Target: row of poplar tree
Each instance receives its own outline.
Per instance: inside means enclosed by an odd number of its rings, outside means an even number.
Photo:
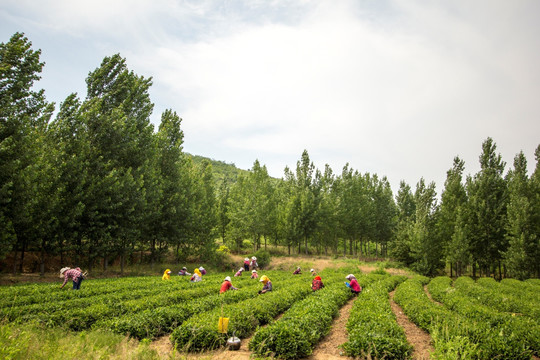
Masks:
[[[35,91],[34,86],[44,65],[26,37],[18,32],[6,43],[0,45],[0,257],[15,253],[14,271],[21,271],[25,253],[39,253],[42,273],[48,258],[58,256],[88,267],[119,259],[123,270],[125,260],[159,262],[162,254],[172,251],[180,258],[196,254],[210,261],[216,254],[216,238],[239,250],[248,238],[256,250],[269,244],[285,246],[289,252],[389,256],[404,263],[422,274],[433,275],[448,266],[457,275],[471,268],[474,274],[504,274],[521,278],[540,276],[540,146],[536,152],[537,167],[529,178],[524,153],[516,155],[513,169],[504,174],[505,164],[497,153],[495,143],[489,137],[482,145],[479,173],[463,179],[465,163],[457,157],[450,169],[439,202],[434,184],[420,179],[414,191],[403,181],[395,197],[386,178],[353,170],[347,164],[338,175],[327,165],[323,171],[316,169],[305,150],[293,170],[286,168],[281,179],[270,178],[265,166],[256,161],[250,171],[216,187],[209,161],[196,166],[182,148],[183,140],[180,117],[173,110],[165,110],[156,132],[150,121],[153,106],[148,92],[153,80],[135,74],[127,68],[126,60],[119,55],[108,57],[87,78],[87,96],[82,100],[74,93],[63,101],[54,117],[55,104],[47,102],[43,90]]]

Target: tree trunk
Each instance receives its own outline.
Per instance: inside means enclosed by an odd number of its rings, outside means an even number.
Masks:
[[[151,244],[151,267],[152,271],[154,269],[155,259],[155,250],[156,240],[154,239],[152,239]]]
[[[13,262],[12,273],[15,275],[17,272],[17,250],[15,250],[14,253],[13,258]]]
[[[306,235],[305,237],[305,253],[307,256],[308,252],[308,239]]]
[[[125,258],[125,253],[124,249],[122,249],[121,258],[121,272],[122,276],[124,274]]]
[[[25,248],[26,246],[24,242],[23,241],[23,246],[22,248],[20,261],[19,268],[19,272],[21,273],[23,272],[24,258],[25,252]]]
[[[42,240],[41,254],[40,259],[40,276],[44,276],[45,264],[45,240]]]

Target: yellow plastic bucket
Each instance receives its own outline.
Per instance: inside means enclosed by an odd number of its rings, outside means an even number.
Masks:
[[[218,323],[218,332],[223,333],[227,333],[228,328],[229,318],[220,317]]]

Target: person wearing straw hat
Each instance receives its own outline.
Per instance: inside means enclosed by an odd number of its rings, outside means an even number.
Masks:
[[[198,282],[202,281],[202,275],[199,269],[197,268],[195,268],[194,271],[194,273],[190,279],[191,282]]]
[[[293,273],[293,275],[296,275],[301,274],[301,269],[299,265]]]
[[[353,274],[350,274],[346,276],[346,279],[350,281],[349,282],[345,282],[346,286],[350,288],[352,293],[356,294],[355,295],[359,294],[362,290],[357,280]]]
[[[64,279],[64,281],[60,288],[63,288],[70,279],[73,281],[73,290],[80,290],[81,283],[84,278],[85,275],[79,267],[73,269],[69,267],[64,267],[60,270],[60,274],[59,277]]]
[[[264,283],[262,290],[259,291],[258,294],[263,294],[267,292],[272,291],[272,283],[269,278],[265,275],[263,275],[259,281]]]
[[[247,256],[244,260],[243,266],[245,271],[248,271],[250,266],[250,260]]]
[[[258,277],[257,269],[256,271],[255,269],[253,270],[252,271],[251,279],[257,279]]]
[[[311,270],[310,268],[310,272],[312,276],[317,276],[317,275],[316,271],[312,268]]]
[[[172,272],[171,271],[170,269],[166,269],[164,272],[163,277],[162,275],[162,280],[170,280],[170,276]]]
[[[228,275],[224,280],[222,284],[221,283],[220,294],[221,294],[229,290],[238,290],[238,288],[234,287],[231,282],[231,279]]]
[[[200,266],[199,269],[202,275],[206,275],[207,272],[204,267]]]
[[[241,276],[244,270],[244,268],[240,268],[235,274],[234,276],[237,277]]]
[[[258,267],[257,259],[254,255],[251,259],[251,264],[250,262],[251,269],[257,269]]]

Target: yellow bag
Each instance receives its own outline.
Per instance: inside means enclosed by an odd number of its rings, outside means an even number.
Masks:
[[[223,333],[227,333],[228,328],[229,318],[220,317],[218,323],[218,332]]]

